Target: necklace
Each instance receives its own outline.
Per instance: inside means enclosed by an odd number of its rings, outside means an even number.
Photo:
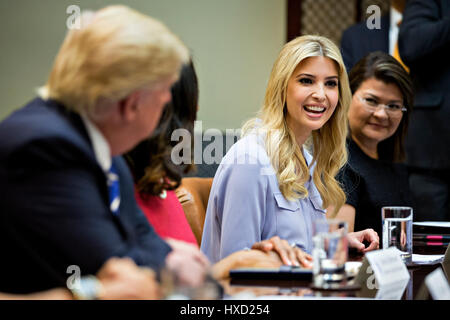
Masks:
[[[167,195],[167,192],[164,188],[159,196],[161,199],[166,199]]]

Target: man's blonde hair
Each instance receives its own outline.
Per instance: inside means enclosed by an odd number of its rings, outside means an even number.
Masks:
[[[243,135],[248,134],[257,126],[266,133],[265,147],[272,164],[276,172],[280,190],[287,199],[305,198],[308,194],[305,184],[310,178],[309,170],[293,132],[287,125],[285,114],[287,89],[289,80],[297,66],[305,59],[310,57],[321,56],[329,58],[334,61],[337,67],[339,79],[339,99],[335,111],[321,129],[313,131],[306,145],[312,149],[313,161],[309,166],[316,164],[313,175],[314,182],[323,200],[323,208],[334,206],[334,215],[345,202],[345,194],[335,178],[339,170],[347,162],[346,139],[348,128],[347,114],[351,99],[351,95],[346,70],[338,47],[329,39],[319,36],[308,35],[298,37],[284,45],[273,67],[266,91],[264,104],[260,112],[261,124],[257,125],[254,118],[250,120],[243,126]]]
[[[124,6],[117,5],[107,7],[96,12],[87,24],[80,29],[69,31],[56,57],[48,80],[45,86],[39,90],[41,97],[57,100],[70,109],[80,113],[92,113],[97,105],[103,101],[118,101],[136,90],[147,88],[178,75],[181,66],[189,60],[189,53],[185,46],[167,27],[157,20]]]

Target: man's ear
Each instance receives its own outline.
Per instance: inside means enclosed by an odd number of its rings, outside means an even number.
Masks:
[[[119,112],[121,116],[121,118],[127,122],[130,122],[134,120],[138,115],[138,105],[140,97],[140,93],[139,91],[135,91],[131,93],[126,97],[119,101],[118,106],[119,104]]]

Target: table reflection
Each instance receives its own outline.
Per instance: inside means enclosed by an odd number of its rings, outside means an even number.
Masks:
[[[253,299],[264,296],[279,296],[279,298],[287,297],[322,298],[368,298],[362,294],[361,287],[355,284],[354,280],[350,279],[346,287],[336,290],[331,290],[315,289],[310,281],[290,280],[242,280],[228,279],[221,282],[228,297],[234,299]],[[433,265],[418,265],[408,266],[408,271],[410,275],[410,279],[403,295],[402,300],[413,300],[418,298],[421,288],[426,276],[437,268],[442,265],[438,263]],[[446,248],[434,248],[431,250],[428,248],[415,248],[413,253],[422,254],[444,254]],[[362,261],[365,256],[352,253],[349,257],[349,261]]]

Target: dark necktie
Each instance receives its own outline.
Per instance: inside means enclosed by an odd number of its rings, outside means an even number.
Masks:
[[[119,177],[117,173],[117,170],[114,164],[112,163],[110,168],[108,172],[107,173],[107,181],[109,196],[109,201],[110,209],[114,216],[119,214],[120,196],[120,194]]]

